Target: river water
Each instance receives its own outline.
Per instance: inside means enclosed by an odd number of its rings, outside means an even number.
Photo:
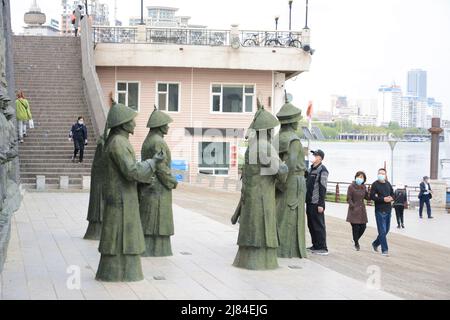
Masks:
[[[369,184],[376,179],[378,169],[384,166],[385,160],[389,179],[392,180],[391,176],[391,150],[388,142],[335,142],[311,141],[310,146],[310,150],[317,149],[322,149],[325,154],[324,164],[329,169],[329,181],[350,182],[354,178],[355,172],[361,170],[366,172]],[[402,183],[411,186],[418,185],[424,176],[430,174],[430,142],[398,142],[394,150],[394,184]],[[446,143],[440,143],[440,159],[450,159],[450,145]],[[446,178],[450,187],[450,165],[447,165],[440,169],[440,178]]]

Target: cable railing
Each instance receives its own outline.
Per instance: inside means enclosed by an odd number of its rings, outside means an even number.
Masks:
[[[196,28],[173,28],[147,27],[145,30],[145,43],[150,44],[168,44],[187,45],[210,46],[231,46],[233,36],[231,30],[220,30]],[[261,31],[245,30],[238,33],[240,46],[247,47],[291,47],[302,48],[302,43],[301,41],[302,33],[297,31]],[[95,44],[100,43],[137,43],[138,27],[121,27],[93,26],[93,40]]]

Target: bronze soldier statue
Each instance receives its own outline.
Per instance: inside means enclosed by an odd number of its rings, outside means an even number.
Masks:
[[[304,174],[306,169],[304,152],[300,138],[297,133],[298,123],[301,118],[301,110],[290,103],[286,102],[276,116],[282,125],[279,133],[275,138],[279,145],[279,155],[282,161],[286,163],[289,169],[287,180],[285,183],[277,183],[276,195],[277,221],[278,236],[280,244],[278,248],[278,257],[285,258],[290,258],[295,257],[302,258],[306,258],[305,227],[305,205],[306,185]]]
[[[147,126],[150,130],[142,146],[141,155],[142,160],[150,159],[160,152],[164,156],[164,160],[157,164],[155,172],[155,178],[153,182],[149,184],[140,184],[139,188],[140,210],[141,221],[145,238],[146,249],[142,256],[147,257],[153,257],[172,256],[170,238],[174,233],[174,227],[172,205],[172,189],[176,189],[177,181],[171,174],[171,153],[167,144],[164,140],[164,135],[168,134],[169,125],[173,120],[167,114],[155,108],[149,119]]]
[[[89,223],[84,239],[91,240],[100,240],[104,207],[104,203],[102,193],[104,180],[106,180],[104,170],[105,166],[103,157],[105,144],[108,133],[108,127],[106,123],[103,135],[98,138],[96,148],[91,169],[91,175],[90,194],[87,218]],[[112,93],[110,93],[109,107],[117,103],[112,98]]]
[[[139,182],[149,183],[153,180],[156,163],[164,158],[159,154],[152,159],[141,162],[136,161],[134,151],[129,141],[129,135],[134,133],[136,124],[134,119],[137,114],[134,110],[121,104],[116,104],[110,109],[107,120],[107,127],[111,129],[106,142],[104,151],[105,181],[103,187],[104,209],[101,236],[99,246],[101,257],[96,276],[96,280],[113,282],[126,281],[136,281],[143,280],[143,276],[140,256],[145,250],[144,237],[140,220],[137,184]]]
[[[91,172],[90,197],[87,218],[89,224],[85,234],[84,239],[91,240],[99,240],[101,235],[102,221],[104,206],[102,195],[103,184],[105,179],[104,169],[105,169],[103,158],[103,152],[105,144],[105,139],[106,135],[102,135],[98,140],[93,160]]]
[[[278,120],[261,106],[256,113],[252,124],[249,129],[248,147],[245,154],[245,162],[242,172],[242,181],[241,200],[231,221],[234,225],[239,218],[239,233],[237,242],[239,249],[233,264],[235,267],[257,270],[274,269],[278,267],[277,256],[277,248],[279,244],[277,234],[275,198],[275,185],[277,181],[285,182],[287,176],[288,168],[281,161],[276,150],[272,147],[272,129],[280,124]]]

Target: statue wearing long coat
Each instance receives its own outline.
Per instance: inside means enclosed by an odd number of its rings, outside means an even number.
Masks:
[[[272,269],[278,267],[277,256],[277,248],[279,245],[277,234],[275,198],[275,185],[278,180],[285,181],[287,173],[287,166],[281,162],[276,152],[268,141],[263,139],[253,139],[250,143],[245,155],[245,162],[242,173],[242,181],[241,200],[234,217],[239,216],[239,231],[237,244],[240,246],[233,265],[237,267],[256,270],[261,269]],[[270,169],[271,165],[276,167]]]
[[[103,186],[103,182],[105,179],[105,170],[103,154],[104,144],[104,136],[99,138],[93,160],[91,171],[91,175],[90,194],[87,218],[89,224],[84,239],[93,240],[99,240],[100,238],[104,207],[102,192]]]
[[[278,136],[275,140],[279,139],[279,154],[281,159],[287,164],[289,171],[287,179],[285,183],[278,183],[276,192],[277,222],[278,236],[280,244],[278,248],[278,257],[287,258],[297,257],[302,258],[306,257],[305,226],[305,206],[306,184],[304,174],[306,169],[303,148],[300,139],[292,128],[282,128]]]
[[[141,159],[144,160],[153,158],[155,154],[162,153],[165,159],[157,164],[155,170],[155,178],[151,184],[140,184],[139,188],[140,208],[141,221],[145,237],[146,249],[142,256],[146,257],[153,256],[168,256],[172,255],[170,238],[174,233],[174,226],[172,206],[172,189],[176,188],[177,182],[171,173],[171,153],[167,144],[158,128],[151,130],[144,142],[141,153]]]
[[[145,251],[145,243],[139,213],[137,182],[149,183],[154,176],[150,162],[136,162],[134,151],[128,139],[129,133],[119,127],[112,130],[105,145],[104,163],[106,179],[104,180],[103,193],[105,208],[104,212],[99,250],[101,257],[96,279],[104,281],[137,281],[143,279],[142,269],[139,256]]]

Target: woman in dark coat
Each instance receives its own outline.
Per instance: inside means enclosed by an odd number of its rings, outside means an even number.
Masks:
[[[352,227],[353,238],[354,242],[355,250],[359,251],[360,249],[359,239],[361,238],[365,231],[368,220],[366,208],[364,200],[369,200],[369,194],[365,185],[367,179],[365,173],[361,171],[358,171],[355,176],[355,179],[352,183],[348,188],[347,195],[347,201],[349,205],[347,218],[346,221],[350,223]]]
[[[406,188],[403,184],[399,184],[396,189],[394,195],[394,201],[393,206],[396,212],[397,228],[405,228],[404,223],[404,210],[408,203],[407,198]]]

